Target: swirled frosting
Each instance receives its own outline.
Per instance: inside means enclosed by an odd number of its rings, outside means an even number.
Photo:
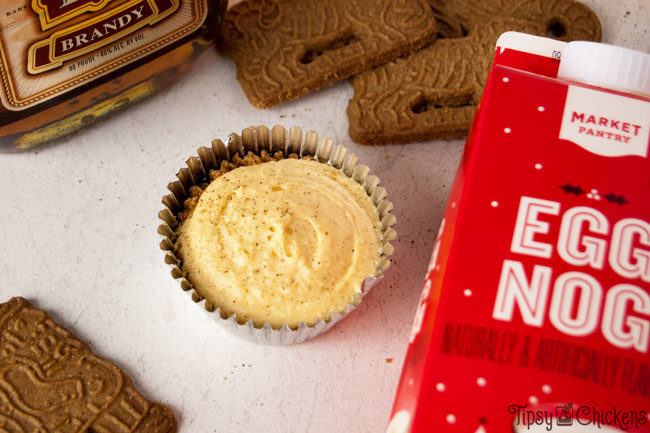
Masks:
[[[197,292],[228,315],[235,313],[241,324],[251,318],[256,327],[268,322],[276,329],[285,324],[295,329],[301,321],[311,326],[320,318],[327,321],[334,311],[344,311],[348,303],[357,304],[364,278],[375,275],[381,248],[380,224],[376,209],[361,186],[338,170],[320,162],[298,159],[284,159],[255,165],[240,167],[213,180],[201,195],[192,213],[179,227],[177,246],[183,269]]]

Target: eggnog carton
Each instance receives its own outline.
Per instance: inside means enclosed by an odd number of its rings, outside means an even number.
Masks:
[[[500,37],[494,61],[437,236],[417,312],[388,431],[392,433],[547,431],[650,432],[650,392],[650,98],[557,78],[561,62],[568,62],[567,44],[549,39],[509,33]],[[650,84],[650,72],[639,78]]]

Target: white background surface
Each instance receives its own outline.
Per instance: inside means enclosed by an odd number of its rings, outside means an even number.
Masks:
[[[91,345],[95,352],[119,364],[147,397],[170,405],[179,416],[181,432],[382,432],[387,423],[412,321],[433,242],[463,145],[462,140],[370,148],[354,144],[348,137],[345,109],[353,91],[346,81],[296,101],[262,112],[249,105],[236,81],[234,64],[211,49],[201,58],[192,72],[174,87],[82,132],[36,152],[0,156],[0,207],[0,303],[14,296],[24,296]],[[301,126],[333,138],[336,143],[344,144],[379,176],[396,208],[398,239],[391,269],[352,314],[326,334],[296,347],[273,347],[254,345],[231,335],[188,299],[171,277],[158,246],[157,213],[168,182],[198,147],[254,124]],[[650,2],[646,0],[586,0],[601,19],[605,41],[650,52]]]

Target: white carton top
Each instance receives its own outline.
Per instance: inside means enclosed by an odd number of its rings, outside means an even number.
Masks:
[[[650,97],[650,54],[621,47],[599,43],[580,41],[566,43],[564,47],[558,73],[558,78],[589,84],[610,89],[639,94]]]
[[[534,54],[546,57],[553,57],[553,53],[562,53],[567,43],[553,39],[528,34],[519,32],[509,31],[502,34],[498,39],[496,43],[496,47],[500,47],[501,51],[508,49]]]

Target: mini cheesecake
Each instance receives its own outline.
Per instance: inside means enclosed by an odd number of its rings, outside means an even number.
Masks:
[[[360,184],[332,166],[312,159],[286,158],[279,152],[272,157],[263,150],[261,157],[251,153],[213,171],[210,182],[200,187],[194,186],[180,218],[175,249],[182,263],[182,269],[197,293],[228,316],[235,315],[239,324],[251,320],[256,328],[268,323],[274,330],[286,325],[293,330],[303,323],[312,327],[318,319],[329,321],[335,311],[345,315],[349,305],[356,305],[360,301],[362,284],[366,278],[376,276],[383,245],[382,228],[376,207]]]

